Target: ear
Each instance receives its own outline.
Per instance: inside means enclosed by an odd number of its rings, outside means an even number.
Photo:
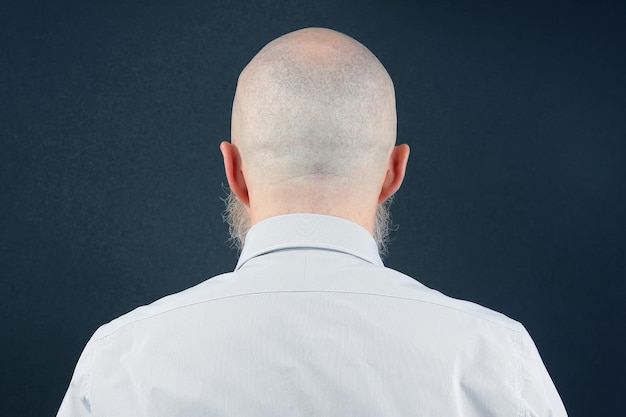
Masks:
[[[249,195],[245,179],[242,170],[242,162],[237,146],[225,141],[220,144],[220,149],[223,156],[225,172],[228,183],[231,190],[239,199],[243,203],[247,206],[249,206]]]
[[[378,201],[379,204],[385,201],[395,193],[400,187],[404,178],[410,152],[409,145],[403,144],[394,147],[390,157],[386,175]]]

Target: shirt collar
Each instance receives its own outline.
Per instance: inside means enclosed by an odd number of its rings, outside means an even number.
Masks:
[[[288,214],[269,218],[254,225],[247,233],[244,246],[235,270],[241,268],[246,262],[255,257],[271,252],[285,249],[298,248],[317,248],[338,251],[356,256],[375,265],[383,266],[375,241],[368,231],[356,223],[339,217],[317,214]]]

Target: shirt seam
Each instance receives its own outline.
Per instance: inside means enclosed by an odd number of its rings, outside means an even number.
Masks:
[[[516,395],[518,400],[517,415],[521,416],[523,417],[527,415],[527,410],[523,402],[521,389],[521,385],[523,378],[524,364],[522,358],[522,354],[523,332],[519,332],[515,340],[516,353],[517,365],[516,369],[515,388]]]
[[[244,296],[283,293],[328,293],[349,294],[368,295],[412,301],[420,302],[449,309],[484,320],[508,329],[517,333],[522,333],[522,325],[517,321],[510,319],[513,325],[508,325],[481,315],[466,311],[462,309],[447,305],[426,300],[412,298],[392,295],[366,292],[310,289],[302,289],[298,290],[275,290],[248,292],[237,294],[233,294],[207,299],[178,306],[144,317],[135,319],[121,325],[113,330],[98,337],[94,340],[101,341],[113,335],[128,325],[140,322],[166,313],[187,307],[193,306],[208,302]]]

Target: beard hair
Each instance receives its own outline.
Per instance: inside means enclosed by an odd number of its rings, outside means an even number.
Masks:
[[[235,195],[231,190],[228,190],[228,194],[223,200],[225,204],[225,209],[223,215],[223,219],[228,225],[231,245],[240,252],[243,248],[245,242],[245,238],[250,228],[250,218],[248,208]],[[391,232],[397,230],[397,226],[393,225],[391,216],[390,207],[393,200],[393,196],[377,206],[374,228],[373,233],[373,237],[377,245],[380,256],[383,257],[387,256]]]

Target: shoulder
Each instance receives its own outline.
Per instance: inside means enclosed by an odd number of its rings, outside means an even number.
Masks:
[[[465,317],[470,320],[487,322],[499,327],[509,330],[516,333],[523,334],[525,330],[522,324],[504,314],[471,301],[455,298],[444,294],[434,289],[430,288],[413,278],[398,271],[388,268],[381,268],[380,274],[382,279],[390,284],[385,291],[386,295],[414,301],[416,303],[428,305],[431,310],[439,312],[447,316],[453,316],[458,318]]]
[[[92,341],[98,341],[113,335],[122,329],[128,326],[150,321],[155,318],[208,301],[226,296],[221,290],[224,287],[232,273],[225,273],[206,280],[194,286],[181,291],[161,298],[149,304],[138,307],[131,311],[116,318],[98,328],[92,337]]]

